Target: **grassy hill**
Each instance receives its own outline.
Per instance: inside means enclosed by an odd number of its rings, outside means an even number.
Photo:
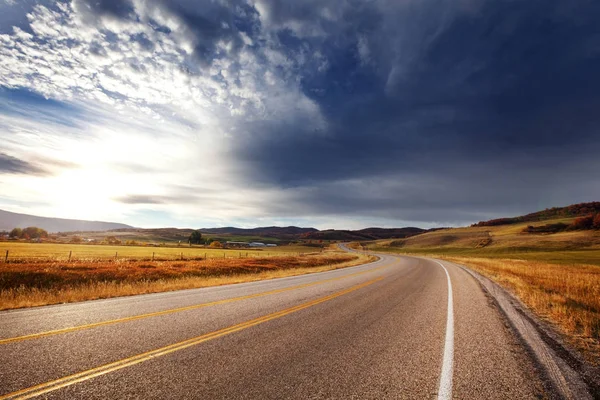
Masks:
[[[538,260],[561,263],[583,263],[600,265],[600,230],[573,230],[554,233],[538,233],[529,231],[530,227],[541,227],[553,224],[560,224],[571,225],[578,217],[564,217],[552,219],[539,218],[535,223],[530,220],[519,222],[512,221],[498,225],[486,225],[480,223],[470,227],[444,229],[426,232],[418,235],[402,239],[392,240],[380,240],[369,243],[369,247],[374,250],[408,253],[497,258],[512,258]]]
[[[532,213],[523,216],[495,219],[486,221],[482,221],[472,226],[494,226],[512,224],[516,224],[524,222],[533,222],[553,220],[565,218],[581,217],[600,213],[600,202],[590,202],[588,203],[579,203],[564,207],[555,207]]]

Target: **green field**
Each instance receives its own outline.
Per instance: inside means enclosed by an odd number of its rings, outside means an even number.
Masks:
[[[149,259],[165,260],[203,258],[268,257],[294,254],[319,252],[321,249],[302,246],[283,246],[254,249],[214,249],[184,245],[177,247],[134,246],[114,245],[70,244],[43,243],[0,242],[0,262],[4,261],[8,250],[8,261],[44,259],[69,260],[69,256],[73,259]]]

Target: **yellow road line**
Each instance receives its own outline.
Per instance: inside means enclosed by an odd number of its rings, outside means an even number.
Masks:
[[[137,315],[133,316],[87,324],[42,332],[4,339],[0,339],[0,345],[34,339],[61,334],[103,326],[132,321],[146,318],[153,317],[212,306],[224,304],[276,294],[317,285],[363,274],[376,271],[389,266],[388,264],[380,267],[343,276],[305,284],[260,293],[204,303],[161,311]]]
[[[59,389],[131,366],[193,346],[270,321],[319,304],[365,287],[383,279],[383,276],[369,281],[299,305],[276,312],[209,333],[170,345],[97,367],[58,379],[37,385],[0,396],[0,400],[15,399],[27,399],[48,393]]]

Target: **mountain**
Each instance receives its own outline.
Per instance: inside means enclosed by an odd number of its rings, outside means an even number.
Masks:
[[[207,228],[199,229],[204,233],[222,235],[249,236],[275,237],[276,238],[294,238],[301,235],[318,231],[314,228],[302,228],[293,226],[283,227],[269,226],[271,227],[261,227],[248,229],[231,227],[213,228]]]
[[[577,203],[575,204],[564,207],[555,207],[536,212],[521,216],[505,218],[494,219],[486,221],[482,221],[472,225],[473,227],[506,225],[527,222],[535,222],[563,218],[568,218],[588,216],[593,214],[600,213],[600,202]]]
[[[3,230],[9,231],[16,227],[23,228],[31,226],[35,226],[44,229],[50,233],[55,232],[90,231],[106,231],[115,229],[132,228],[131,226],[125,224],[108,222],[55,218],[42,217],[25,214],[16,213],[0,210],[0,231]]]
[[[332,240],[355,241],[371,240],[395,238],[401,239],[427,232],[427,230],[414,227],[408,227],[404,228],[367,228],[359,230],[331,230],[315,231],[304,234],[300,237],[304,239],[313,240]]]

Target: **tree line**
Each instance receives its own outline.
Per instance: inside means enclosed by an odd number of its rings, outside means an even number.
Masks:
[[[9,234],[9,238],[18,239],[26,239],[26,240],[30,239],[47,238],[49,233],[44,229],[31,226],[33,227],[27,227],[23,229],[17,227],[12,230]]]

